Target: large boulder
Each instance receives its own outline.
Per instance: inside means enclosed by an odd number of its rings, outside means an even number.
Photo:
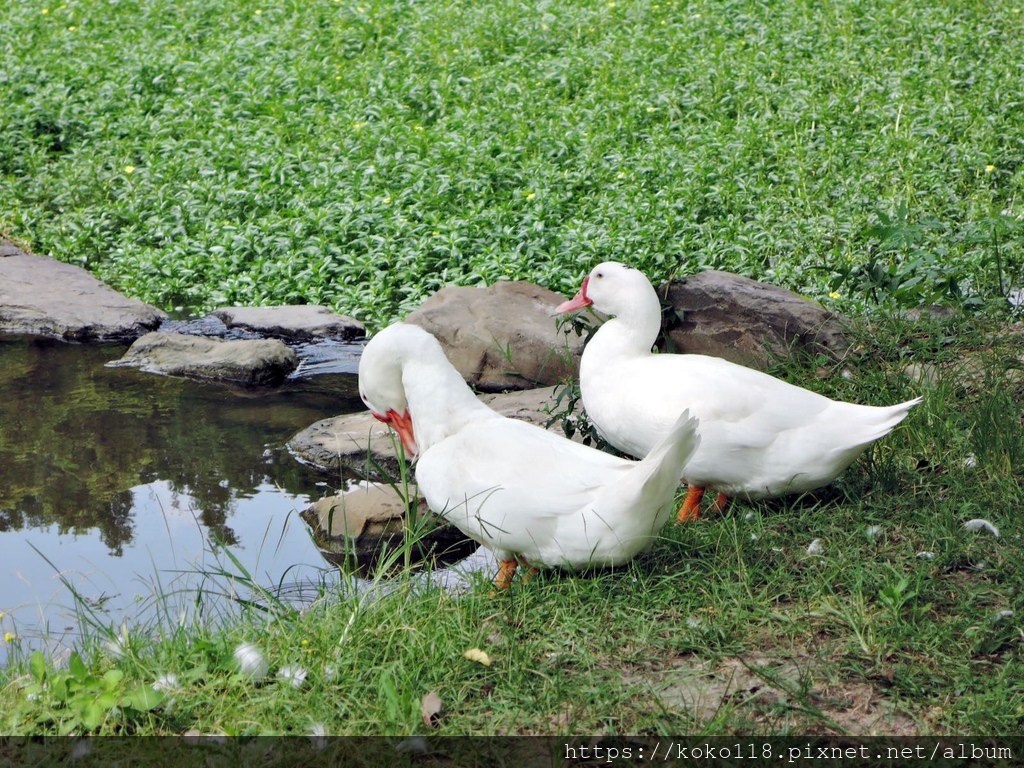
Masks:
[[[328,338],[348,341],[366,336],[365,326],[353,318],[335,313],[327,307],[315,305],[296,305],[292,306],[253,307],[227,307],[214,310],[211,314],[221,320],[229,328],[239,328],[257,333],[263,336],[299,341]]]
[[[111,367],[136,367],[151,373],[221,380],[249,386],[278,384],[298,366],[298,356],[279,339],[234,340],[228,341],[183,334],[154,332],[137,339],[121,359],[107,364]]]
[[[369,411],[358,413],[341,415],[320,420],[295,435],[288,443],[289,450],[299,460],[325,471],[336,472],[340,469],[346,469],[366,478],[384,479],[381,470],[391,478],[398,478],[399,470],[396,449],[400,444],[387,426],[373,418]],[[554,401],[555,386],[537,389],[481,396],[481,401],[505,416],[544,426],[552,419],[548,411]],[[561,435],[562,427],[557,423],[550,428]],[[581,435],[575,435],[573,439],[582,439]]]
[[[798,351],[841,359],[853,344],[844,332],[844,320],[818,304],[780,287],[722,271],[708,271],[664,285],[657,293],[675,310],[666,319],[664,347],[673,352],[714,356],[764,370],[774,361],[788,358]]]
[[[421,326],[438,339],[451,362],[469,383],[481,392],[495,392],[551,385],[578,374],[579,358],[582,353],[582,342],[578,337],[565,335],[557,329],[555,308],[565,297],[527,282],[498,282],[486,288],[464,287],[447,287],[434,294],[419,308],[405,318],[405,322]]]
[[[40,336],[76,342],[111,342],[132,340],[159,326],[166,317],[165,313],[140,301],[124,297],[98,280],[84,269],[46,257],[28,254],[10,242],[0,242],[0,334]]]

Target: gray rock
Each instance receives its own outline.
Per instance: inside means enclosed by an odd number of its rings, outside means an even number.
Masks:
[[[123,296],[102,283],[82,268],[45,257],[28,254],[9,242],[1,242],[0,247],[0,334],[39,336],[77,342],[109,342],[132,340],[159,326],[166,314],[150,305]]]
[[[305,340],[323,338],[350,340],[365,337],[366,331],[365,326],[353,318],[335,313],[327,307],[312,305],[253,307],[228,307],[214,310],[211,314],[223,321],[228,328],[240,328],[268,336],[293,340]]]
[[[396,449],[400,444],[387,426],[377,420],[368,412],[342,415],[321,420],[293,436],[287,446],[297,459],[325,471],[350,470],[362,477],[383,480],[378,465],[391,478],[400,477]],[[503,415],[543,426],[551,417],[545,410],[553,401],[555,386],[538,389],[481,396],[482,401]],[[550,428],[561,435],[561,427],[556,424]]]
[[[395,551],[405,540],[407,529],[405,501],[395,488],[387,484],[362,482],[354,485],[342,493],[326,497],[315,502],[300,514],[312,531],[314,539],[325,559],[334,564],[355,569],[369,576],[384,554]],[[411,535],[414,540],[413,553],[417,562],[428,557],[449,561],[466,555],[478,547],[459,530],[431,512],[412,484],[408,490],[417,500],[417,519]]]
[[[903,370],[903,375],[907,380],[923,389],[935,389],[938,385],[940,381],[940,374],[939,369],[936,365],[928,363],[921,364],[912,362],[906,365]]]
[[[844,331],[844,319],[821,306],[785,289],[730,273],[709,271],[661,287],[657,293],[675,309],[675,317],[668,317],[666,332],[670,352],[711,355],[763,370],[773,361],[788,359],[797,350],[815,355],[824,354],[838,360],[845,356],[853,344]]]
[[[242,340],[227,341],[181,334],[154,332],[137,339],[121,359],[107,364],[111,367],[137,367],[146,372],[221,380],[248,386],[278,384],[299,365],[297,355],[281,341],[276,339]]]
[[[566,336],[557,329],[555,307],[565,299],[560,295],[526,282],[498,282],[486,288],[462,287],[447,287],[432,296],[419,308],[405,318],[405,322],[419,325],[438,338],[450,361],[469,383],[480,392],[518,390],[555,384],[566,378],[577,376],[583,341],[575,336]]]

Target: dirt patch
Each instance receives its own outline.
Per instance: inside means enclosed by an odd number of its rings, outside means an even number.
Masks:
[[[713,663],[682,657],[662,669],[625,675],[624,682],[632,686],[647,685],[665,708],[672,710],[682,710],[699,723],[710,723],[717,719],[732,720],[738,715],[760,729],[775,726],[806,733],[845,733],[851,735],[876,735],[907,736],[922,733],[922,727],[911,715],[896,709],[883,693],[868,682],[829,679],[821,661],[809,655],[778,657],[756,654]]]

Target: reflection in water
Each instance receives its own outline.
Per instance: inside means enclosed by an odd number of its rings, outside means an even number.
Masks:
[[[317,473],[293,460],[282,448],[291,435],[323,417],[362,409],[353,375],[328,375],[290,380],[277,390],[242,392],[219,385],[103,367],[106,362],[122,356],[123,347],[78,346],[28,340],[0,341],[0,583],[0,612],[6,613],[0,631],[17,631],[24,649],[36,645],[42,633],[57,641],[65,632],[78,633],[72,598],[46,559],[115,625],[144,608],[155,589],[187,593],[196,588],[180,572],[195,579],[215,540],[228,544],[254,577],[267,584],[313,577],[325,566],[296,512],[324,492]],[[0,645],[0,664],[7,650]]]

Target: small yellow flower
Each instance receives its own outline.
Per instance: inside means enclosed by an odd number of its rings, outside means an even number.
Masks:
[[[306,640],[305,638],[301,640],[300,643],[303,646],[308,646],[309,642],[307,638]]]
[[[533,192],[529,192],[525,194],[526,201],[527,200],[531,200],[535,198],[536,194]]]
[[[651,113],[657,111],[657,107],[649,106],[646,108],[646,112]]]
[[[44,15],[48,15],[50,12],[51,11],[47,8],[43,8],[40,12]]]
[[[254,12],[254,14],[258,16],[262,14],[262,10],[258,9],[257,8]]]
[[[135,171],[135,166],[133,165],[126,165],[123,170],[127,174],[131,174]]]
[[[836,299],[840,298],[841,294],[836,291],[832,291],[828,294],[831,299]]]
[[[413,127],[413,130],[418,132],[422,132],[424,129],[421,125],[417,125]]]
[[[616,3],[614,2],[608,2],[607,5],[610,8],[614,8],[616,5]]]
[[[16,639],[16,635],[11,632],[6,632],[4,635],[4,641],[7,643],[11,643]]]
[[[996,166],[992,164],[988,164],[985,168],[985,172],[987,173],[991,173],[996,170]]]
[[[77,26],[72,25],[67,28],[69,32],[70,31],[73,31],[77,29]]]
[[[624,172],[619,172],[617,175],[617,179],[623,179],[628,175]]]
[[[392,200],[391,196],[386,196],[383,200],[384,205],[385,204],[389,204],[393,201]]]

